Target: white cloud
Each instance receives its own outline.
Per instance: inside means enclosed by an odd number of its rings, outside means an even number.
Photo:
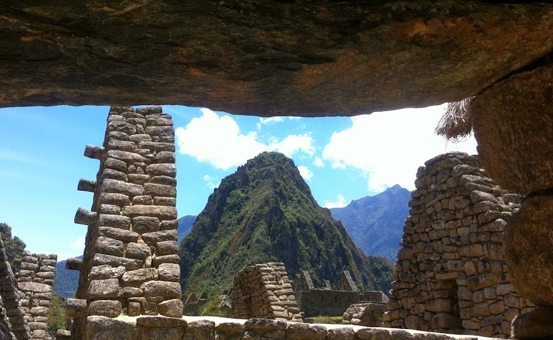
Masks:
[[[290,135],[281,140],[273,140],[269,145],[260,141],[256,132],[245,134],[241,133],[240,128],[236,121],[229,115],[221,116],[209,109],[203,108],[201,117],[194,118],[184,127],[178,127],[175,132],[180,153],[189,155],[201,162],[207,162],[217,168],[225,170],[244,163],[263,151],[279,151],[290,157],[299,152],[313,155],[315,151],[312,138],[309,134],[297,135]]]
[[[333,133],[330,141],[323,150],[323,158],[331,163],[334,168],[344,169],[349,167],[358,169],[367,176],[370,191],[380,191],[392,185],[397,184],[410,189],[414,189],[414,181],[417,168],[427,160],[439,154],[451,151],[464,151],[472,154],[476,152],[476,142],[473,137],[463,142],[457,143],[448,142],[443,138],[435,134],[434,130],[445,109],[445,105],[418,109],[407,109],[385,112],[378,112],[368,115],[352,117],[352,127]]]
[[[324,207],[329,209],[334,208],[341,208],[346,206],[347,204],[344,196],[340,194],[337,195],[337,200],[335,201],[326,201],[324,205],[323,204]]]
[[[313,174],[311,170],[308,167],[301,165],[297,167],[302,177],[307,181],[311,180],[313,178]]]
[[[285,117],[281,116],[275,116],[273,117],[266,117],[268,118],[261,117],[259,123],[260,124],[264,125],[268,125],[283,122]]]
[[[291,157],[297,152],[302,152],[312,156],[315,152],[315,149],[313,145],[313,140],[311,136],[307,134],[301,135],[290,135],[282,140],[275,143],[271,143],[268,148],[272,151],[277,151]]]
[[[316,157],[313,163],[317,168],[321,168],[324,167],[324,162],[321,157]]]
[[[70,243],[70,248],[73,250],[77,250],[81,252],[83,252],[83,251],[85,247],[85,239],[83,238],[80,238],[76,239]]]
[[[202,179],[206,182],[207,186],[211,189],[215,189],[214,188],[218,187],[218,181],[213,177],[207,174],[202,177]]]
[[[291,120],[295,120],[300,118],[301,117],[287,116],[276,116],[272,117],[260,117],[259,121],[256,125],[257,129],[259,130],[265,125],[270,125],[280,123],[284,121],[286,119]]]

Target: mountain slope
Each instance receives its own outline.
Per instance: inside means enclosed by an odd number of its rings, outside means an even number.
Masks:
[[[198,216],[192,215],[187,215],[178,219],[177,242],[180,244],[186,235],[190,232],[191,228],[197,217]]]
[[[65,269],[66,260],[61,261],[57,262],[56,267],[56,271],[54,285],[54,289],[57,294],[65,298],[70,298],[74,297],[78,286],[79,275],[79,271],[75,270],[69,270]],[[82,259],[82,256],[77,257]]]
[[[409,211],[408,203],[410,199],[411,195],[409,191],[397,185],[394,186],[375,196],[371,196],[352,201],[349,205],[343,208],[335,208],[331,209],[332,216],[342,223],[356,244],[367,254],[385,256],[395,261],[403,231],[404,223]]]
[[[367,288],[389,289],[391,274],[391,264],[387,259],[365,256],[357,249],[341,224],[333,219],[328,210],[320,207],[312,197],[310,190],[292,161],[282,154],[264,152],[237,169],[236,173],[225,178],[209,198],[206,207],[198,216],[191,231],[182,242],[180,252],[181,262],[181,281],[186,292],[203,292],[215,294],[231,288],[234,275],[247,265],[270,261],[283,261],[290,275],[305,269],[310,271],[315,281],[327,279],[336,284],[341,270],[349,270],[356,281]]]

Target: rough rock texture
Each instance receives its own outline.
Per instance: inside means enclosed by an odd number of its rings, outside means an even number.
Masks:
[[[506,261],[511,271],[514,286],[521,295],[546,310],[553,308],[553,292],[551,288],[551,279],[553,275],[553,245],[551,229],[553,218],[553,150],[551,141],[553,140],[553,66],[544,62],[529,70],[511,76],[485,90],[471,102],[470,108],[475,134],[479,144],[478,148],[485,168],[496,181],[504,187],[527,195],[519,211],[508,222],[505,232],[505,247]],[[532,336],[552,337],[553,333],[549,325],[553,324],[553,317],[550,313],[537,311],[529,315],[521,315],[513,326],[513,337],[522,338]]]
[[[549,65],[537,68],[530,71],[517,74],[485,90],[471,102],[470,107],[475,136],[478,141],[478,151],[485,169],[494,180],[505,189],[524,194],[534,193],[553,188],[553,151],[552,147],[553,135],[553,66]]]
[[[94,315],[114,318],[123,313],[130,315],[161,314],[169,316],[182,316],[181,287],[178,281],[180,274],[177,251],[177,212],[175,207],[176,187],[176,177],[174,134],[171,117],[161,112],[161,107],[147,107],[136,109],[121,107],[112,107],[108,116],[104,147],[86,146],[85,155],[100,160],[100,168],[96,181],[80,180],[79,189],[94,192],[92,212],[79,208],[75,218],[75,222],[89,225],[82,265],[77,266],[81,271],[76,300],[68,303],[69,313],[74,319],[72,334],[75,338],[86,338],[88,324],[97,327],[97,323],[85,321],[87,316]]]
[[[1,339],[15,339],[20,340],[31,339],[31,333],[25,317],[25,312],[21,306],[20,301],[24,296],[18,291],[16,286],[17,282],[9,263],[2,239],[0,237],[0,331],[5,337]]]
[[[519,293],[537,305],[544,305],[553,306],[553,268],[552,264],[553,254],[553,196],[536,196],[527,198],[523,201],[519,212],[513,216],[505,230],[505,247],[510,250],[506,254],[512,280]]]
[[[301,315],[293,291],[291,282],[288,277],[284,263],[270,262],[246,267],[236,275],[231,296],[232,302],[232,312],[235,317],[244,318],[258,317],[263,318],[281,320],[301,321]]]
[[[391,1],[343,2],[327,1],[294,3],[271,1],[145,1],[138,3],[100,1],[76,1],[51,4],[26,0],[0,4],[0,72],[3,80],[0,93],[0,105],[107,104],[127,105],[141,103],[185,104],[248,114],[353,114],[409,106],[422,106],[460,99],[473,95],[499,79],[550,52],[553,45],[553,5],[544,2],[528,3],[520,1]]]
[[[520,295],[537,305],[536,309],[530,313],[519,315],[513,323],[512,336],[518,338],[529,338],[534,337],[549,338],[553,337],[553,289],[551,285],[553,278],[553,268],[552,264],[553,254],[553,196],[533,196],[524,200],[518,213],[513,216],[506,227],[505,233],[506,258],[510,269],[513,283]]]
[[[348,307],[348,309],[344,313],[342,317],[342,324],[350,324],[363,326],[367,326],[380,327],[382,323],[383,319],[383,315],[386,309],[386,303],[365,302],[365,303],[354,304]]]
[[[516,292],[511,281],[510,268],[506,265],[503,250],[503,238],[506,222],[519,207],[520,196],[508,193],[493,182],[480,167],[478,158],[462,153],[449,153],[432,158],[417,172],[416,189],[410,202],[410,215],[405,223],[402,247],[399,252],[388,310],[384,316],[385,326],[489,336],[506,337],[510,335],[511,321],[518,315],[532,310],[531,305]]]
[[[102,340],[106,339],[129,340],[139,339],[144,340],[216,340],[257,339],[324,340],[392,340],[476,340],[474,336],[435,333],[401,329],[371,328],[349,325],[309,324],[263,319],[248,319],[250,320],[210,317],[193,317],[171,318],[157,316],[121,317],[115,319],[96,316],[89,316],[88,321],[90,329],[95,331],[87,339],[92,340]],[[480,337],[479,340],[486,340],[491,338]]]
[[[46,339],[50,337],[47,332],[48,326],[49,309],[52,297],[57,259],[57,255],[53,254],[48,255],[44,254],[35,254],[25,251],[25,255],[22,259],[20,269],[17,275],[17,287],[22,294],[22,298],[20,304],[25,315],[26,322],[29,327],[31,333],[32,339]]]

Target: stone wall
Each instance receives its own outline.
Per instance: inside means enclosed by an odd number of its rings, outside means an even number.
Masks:
[[[337,290],[358,292],[360,290],[359,289],[351,276],[351,275],[349,271],[342,271],[340,274],[340,278],[337,285]]]
[[[0,306],[2,310],[1,314],[1,325],[0,330],[4,335],[14,337],[19,340],[31,339],[31,333],[25,317],[25,312],[21,306],[19,300],[22,295],[17,289],[17,282],[9,263],[8,260],[2,239],[0,237]]]
[[[49,311],[52,298],[56,264],[57,262],[57,255],[53,254],[48,255],[26,252],[21,262],[20,270],[17,274],[17,287],[22,294],[22,298],[20,304],[25,314],[25,319],[31,333],[32,339],[43,339],[50,338],[47,332]]]
[[[392,294],[385,317],[385,326],[489,336],[509,337],[511,322],[518,314],[531,310],[529,303],[518,296],[513,287],[503,253],[503,233],[506,221],[519,206],[520,197],[503,190],[487,177],[477,158],[463,153],[450,153],[430,159],[417,171],[416,188],[409,203],[410,214],[405,223],[404,234],[393,277]]]
[[[294,283],[294,293],[300,309],[306,317],[319,315],[330,316],[337,316],[342,315],[351,305],[356,304],[362,301],[372,301],[371,297],[378,299],[386,295],[381,292],[360,292],[359,289],[348,271],[344,271],[340,273],[340,278],[335,289],[333,289],[328,280],[324,280],[324,287],[315,287],[309,272],[304,270],[297,274]]]
[[[363,340],[386,339],[439,340],[474,340],[476,338],[460,335],[433,333],[399,329],[371,328],[348,325],[312,324],[263,319],[253,319],[247,320],[210,317],[183,317],[179,319],[156,316],[150,316],[110,318],[98,316],[89,316],[88,321],[89,328],[94,330],[88,340],[103,340],[107,339],[130,340],[140,339],[145,340],[177,340],[206,340],[257,339],[332,340]]]
[[[360,296],[359,292],[333,290],[316,288],[308,291],[298,291],[294,293],[299,307],[306,317],[321,315],[328,316],[340,316],[346,311],[349,306],[360,302]]]
[[[364,302],[366,303],[353,304],[347,308],[342,317],[342,324],[348,324],[364,326],[379,327],[381,326],[383,319],[383,315],[386,309],[386,304],[382,303],[368,302]]]
[[[68,262],[68,267],[80,270],[80,276],[76,299],[68,300],[67,305],[68,314],[74,317],[73,338],[85,339],[87,315],[99,315],[109,317],[116,317],[123,313],[129,315],[159,314],[170,316],[182,316],[181,287],[179,281],[180,272],[178,262],[177,230],[175,149],[173,124],[170,116],[162,113],[161,107],[147,107],[135,109],[124,107],[112,107],[107,118],[107,126],[103,147],[86,146],[85,156],[100,160],[100,167],[96,180],[80,180],[78,190],[95,192],[91,211],[79,208],[74,222],[88,226],[83,262],[74,259]]]
[[[186,299],[185,300],[183,296],[183,305],[184,303],[183,313],[186,315],[198,315],[200,314],[200,310],[208,301],[208,300],[207,296],[203,295],[199,298],[194,293],[190,293]]]
[[[381,291],[368,291],[360,294],[361,303],[356,303],[349,306],[342,316],[342,324],[351,324],[355,325],[377,327],[381,326],[383,319],[383,315],[386,310],[387,303],[389,302],[389,298]]]
[[[284,320],[301,321],[301,315],[294,296],[291,282],[288,277],[284,263],[278,262],[272,262],[268,263],[254,265],[245,268],[236,275],[231,295],[232,303],[232,311],[234,316],[240,318],[245,318],[258,317],[270,319]]]

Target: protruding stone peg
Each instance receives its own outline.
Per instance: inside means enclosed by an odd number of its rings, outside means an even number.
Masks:
[[[92,212],[82,208],[79,208],[75,214],[74,223],[78,224],[89,225],[94,224],[97,218],[97,214],[96,212]]]
[[[71,318],[76,318],[80,317],[85,316],[87,309],[87,301],[83,299],[69,298],[65,300],[65,311],[67,316]]]
[[[74,258],[69,258],[66,260],[65,269],[70,270],[81,270],[83,262],[82,259]]]
[[[104,147],[89,145],[87,145],[84,152],[84,156],[95,159],[100,159],[102,158],[105,151],[105,149]]]
[[[76,188],[80,191],[94,192],[96,187],[96,181],[84,179],[80,179],[78,184],[78,188]]]

